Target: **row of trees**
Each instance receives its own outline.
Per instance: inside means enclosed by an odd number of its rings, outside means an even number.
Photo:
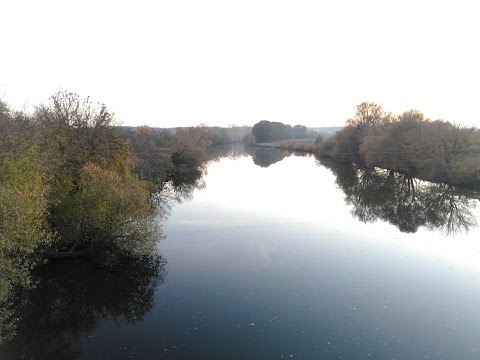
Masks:
[[[243,142],[246,135],[250,134],[252,127],[238,127],[233,125],[227,128],[217,127],[208,127],[204,124],[194,127],[183,127],[172,129],[153,128],[148,126],[141,126],[134,128],[122,128],[123,135],[128,138],[132,146],[134,165],[134,172],[141,178],[157,184],[161,184],[174,176],[186,171],[194,171],[201,168],[203,163],[206,159],[206,149],[210,146],[230,144]]]
[[[296,125],[293,127],[287,124],[287,125],[280,122],[271,122],[266,120],[262,120],[253,126],[252,133],[255,138],[256,142],[261,143],[283,140],[292,139],[304,139],[308,137],[308,130],[306,126],[300,125]]]
[[[208,138],[210,141],[212,146],[219,145],[223,145],[243,142],[244,138],[250,134],[252,128],[248,126],[241,126],[231,125],[227,128],[214,126],[215,127],[207,127],[206,129]]]
[[[471,184],[480,182],[480,131],[474,128],[453,124],[443,120],[437,120],[433,121],[427,118],[418,110],[409,110],[398,116],[387,112],[378,104],[365,102],[357,106],[354,118],[347,121],[345,128],[330,139],[318,142],[318,153],[323,156],[329,156],[340,162],[355,162],[372,167],[378,167],[395,170],[422,178],[434,181],[441,181],[457,184]]]

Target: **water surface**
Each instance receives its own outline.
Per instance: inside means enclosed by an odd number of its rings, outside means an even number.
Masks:
[[[231,154],[227,157],[218,157],[208,165],[203,185],[173,207],[164,225],[165,239],[157,245],[161,260],[161,276],[156,275],[155,280],[132,282],[125,288],[118,281],[118,289],[107,289],[105,296],[122,298],[124,289],[130,294],[128,306],[120,301],[111,303],[99,312],[93,324],[68,332],[71,336],[68,346],[78,358],[95,359],[465,359],[480,359],[480,235],[476,222],[480,217],[475,196],[462,195],[461,191],[415,181],[415,195],[408,191],[408,182],[392,175],[355,173],[340,180],[338,170],[320,165],[312,156],[296,156],[283,152],[263,154],[252,151],[250,155]],[[132,278],[154,277],[152,259],[141,262],[141,269]],[[102,302],[102,291],[98,288],[95,293]]]

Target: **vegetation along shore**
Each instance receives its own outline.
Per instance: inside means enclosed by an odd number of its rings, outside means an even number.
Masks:
[[[480,131],[474,127],[463,126],[443,120],[431,120],[418,110],[410,110],[398,115],[387,112],[378,104],[371,102],[365,102],[357,106],[354,117],[347,120],[345,126],[333,134],[318,134],[314,140],[307,130],[302,132],[300,137],[295,130],[298,126],[293,127],[279,123],[261,121],[252,127],[252,138],[249,139],[250,143],[260,147],[268,147],[315,153],[319,157],[329,158],[339,163],[351,163],[368,168],[375,167],[392,170],[429,181],[461,185],[478,186],[480,182]]]

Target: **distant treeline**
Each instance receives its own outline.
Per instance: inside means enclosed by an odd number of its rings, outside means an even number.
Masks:
[[[309,132],[306,126],[301,125],[297,125],[293,126],[279,122],[274,122],[263,120],[254,125],[252,129],[252,134],[255,138],[255,142],[262,143],[282,140],[293,139],[304,139],[310,136]]]
[[[121,132],[129,141],[132,147],[134,171],[139,178],[160,184],[176,175],[180,172],[200,170],[202,163],[206,158],[205,150],[211,146],[244,142],[244,137],[251,133],[251,127],[243,126],[231,126],[227,128],[217,127],[208,127],[204,125],[193,127],[165,128],[156,128],[147,126],[131,127],[121,127]]]
[[[346,126],[329,139],[317,138],[317,153],[321,156],[326,156],[340,162],[353,162],[367,166],[394,170],[427,180],[455,184],[480,184],[480,131],[475,128],[455,124],[442,120],[433,120],[426,118],[419,110],[409,110],[400,115],[396,115],[386,112],[380,105],[369,102],[364,102],[356,107],[356,112],[354,117],[346,122]]]
[[[211,127],[203,124],[201,126],[207,134],[207,137],[210,142],[210,146],[223,145],[243,142],[245,137],[246,136],[251,134],[252,126],[243,126],[231,125],[227,127],[221,127],[215,126]],[[148,128],[152,134],[161,134],[161,137],[168,138],[176,133],[178,128],[166,128],[144,126],[135,127],[131,126],[121,126],[120,129],[124,133],[130,138],[137,132],[143,128]],[[185,127],[180,127],[180,129],[185,129]]]

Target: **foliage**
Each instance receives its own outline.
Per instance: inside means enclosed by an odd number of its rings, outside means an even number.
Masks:
[[[333,136],[321,142],[317,147],[317,152],[319,155],[328,156],[340,162],[350,162],[355,161],[358,157],[358,134],[357,129],[351,126],[346,126],[343,130],[338,132]]]
[[[0,101],[0,333],[0,342],[15,334],[15,321],[13,309],[13,294],[31,282],[31,270],[39,261],[80,256],[91,259],[106,249],[114,248],[130,256],[147,256],[161,238],[159,219],[158,195],[152,198],[152,192],[173,176],[176,188],[180,188],[182,179],[191,183],[181,191],[189,194],[196,187],[201,186],[202,162],[205,158],[205,150],[210,143],[204,126],[178,129],[175,134],[167,131],[157,131],[147,127],[140,127],[131,135],[118,128],[113,115],[104,104],[93,104],[88,98],[84,99],[75,94],[63,91],[56,94],[30,114],[10,110],[4,102]]]
[[[176,168],[176,172],[184,172],[199,168],[204,160],[206,159],[206,150],[210,143],[205,126],[203,124],[196,127],[182,128],[177,128],[176,133],[173,137],[171,145],[172,160]]]
[[[295,125],[293,128],[293,138],[296,139],[306,139],[308,136],[308,130],[306,126],[300,125]]]
[[[88,98],[82,99],[76,94],[65,92],[60,92],[52,96],[49,103],[38,107],[34,115],[41,134],[41,143],[43,151],[48,157],[48,162],[58,179],[63,179],[67,177],[74,182],[78,179],[79,174],[84,165],[88,163],[94,163],[103,168],[125,174],[129,173],[132,162],[129,145],[116,126],[113,113],[108,110],[105,104],[94,105]]]
[[[257,142],[262,143],[287,139],[291,139],[293,135],[293,129],[291,125],[286,125],[282,123],[278,122],[271,122],[266,120],[262,120],[253,126],[252,132]]]
[[[223,145],[228,144],[233,142],[233,138],[228,128],[215,127],[211,127],[207,129],[207,135],[209,140],[212,145]]]
[[[16,158],[4,161],[0,166],[0,309],[0,342],[14,334],[13,320],[11,310],[10,298],[17,287],[28,285],[30,281],[29,270],[36,263],[32,255],[36,250],[52,242],[52,234],[46,221],[47,201],[47,195],[48,189],[44,181],[45,176],[38,165],[36,148],[32,148],[27,152]]]
[[[453,184],[478,184],[480,180],[480,138],[479,131],[474,128],[457,125],[441,120],[432,121],[426,118],[419,110],[409,110],[398,116],[385,112],[380,105],[373,103],[363,103],[357,106],[354,118],[347,121],[347,126],[333,137],[318,144],[317,151],[318,155],[328,156],[340,162],[354,162],[372,167],[379,167],[399,171],[412,176],[416,176],[427,180],[447,182]]]
[[[146,184],[130,175],[124,176],[112,171],[103,169],[97,165],[87,163],[81,170],[77,188],[65,201],[58,205],[57,210],[60,215],[57,221],[57,230],[62,240],[62,245],[56,244],[56,251],[74,251],[80,249],[92,249],[94,245],[98,246],[107,241],[113,241],[121,248],[136,252],[140,250],[144,252],[152,250],[155,243],[160,237],[158,226],[155,220],[156,213],[153,207],[149,202],[149,192]]]
[[[58,239],[48,252],[48,256],[72,255],[79,251],[93,250],[96,244],[106,241],[120,241],[132,248],[151,247],[151,239],[156,230],[152,220],[153,216],[152,208],[148,201],[149,195],[146,185],[131,175],[132,159],[129,143],[116,127],[113,115],[104,104],[93,105],[88,98],[82,99],[76,94],[60,92],[51,97],[49,104],[38,106],[33,117],[39,133],[39,144],[43,157],[40,162],[50,175],[49,180],[48,220],[52,228],[58,235]],[[135,239],[136,246],[131,245]]]
[[[361,151],[365,158],[367,165],[393,169],[435,181],[444,181],[454,184],[470,184],[480,181],[479,173],[480,138],[474,128],[465,127],[442,121],[431,121],[424,118],[422,114],[416,111],[410,111],[401,115],[397,120],[382,127],[382,131],[377,134],[370,134],[365,140],[361,147]]]
[[[243,140],[243,142],[247,145],[255,145],[257,142],[255,136],[252,134],[248,135],[246,135]]]
[[[134,172],[141,178],[152,182],[157,185],[163,183],[174,170],[174,165],[171,156],[170,145],[172,141],[173,134],[166,129],[162,130],[155,129],[147,126],[138,126],[129,137],[131,141],[134,160]]]
[[[315,144],[317,147],[321,145],[324,140],[324,136],[320,134],[318,134],[315,139]]]
[[[11,111],[5,103],[0,100],[0,162],[10,159],[13,159],[29,149],[36,142],[35,140],[37,136],[35,127],[31,118],[28,114],[20,111]]]
[[[346,125],[356,128],[360,130],[364,130],[375,127],[379,126],[384,118],[385,114],[384,110],[380,105],[373,102],[364,102],[356,106],[356,110],[354,118],[347,120]]]

